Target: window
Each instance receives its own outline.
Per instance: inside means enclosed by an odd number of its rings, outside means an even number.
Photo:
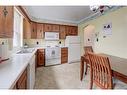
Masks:
[[[14,9],[14,27],[13,40],[13,48],[19,48],[23,46],[23,17],[15,7]]]

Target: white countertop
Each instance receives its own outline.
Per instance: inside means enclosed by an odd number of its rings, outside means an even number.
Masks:
[[[31,53],[16,54],[13,55],[12,58],[11,58],[7,61],[0,63],[0,89],[8,89],[13,88],[13,87],[21,75],[22,73],[28,65],[30,60],[37,50],[37,49],[46,48],[44,47],[36,47],[34,51]]]
[[[14,87],[12,86],[14,86],[16,82],[19,78],[22,73],[28,65],[30,60],[36,51],[38,49],[36,49],[31,53],[19,54],[15,54],[7,61],[0,63],[0,89],[9,89]]]

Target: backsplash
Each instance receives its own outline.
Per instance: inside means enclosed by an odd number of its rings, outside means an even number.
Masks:
[[[41,46],[39,47],[52,46],[56,46],[54,45],[61,46],[65,46],[65,40],[63,39],[58,40],[60,41],[46,41],[43,39],[25,39],[24,38],[23,43],[25,46],[25,42],[29,47],[37,47]],[[15,49],[13,47],[13,39],[11,38],[0,38],[0,43],[1,45],[4,41],[4,44],[7,44],[10,52],[11,50],[12,52],[15,51]],[[61,42],[61,44],[58,43]],[[37,43],[38,43],[38,44],[37,45]],[[14,51],[12,51],[12,50],[13,50]]]
[[[0,38],[0,44],[2,44],[3,43],[8,45],[9,46],[9,50],[12,50],[13,44],[13,42],[11,38]]]
[[[29,47],[33,47],[42,46],[42,47],[49,46],[57,46],[55,45],[60,46],[58,45],[62,46],[65,46],[65,40],[53,41],[46,41],[43,39],[24,39],[24,42],[23,40],[24,46],[26,43]],[[61,41],[61,44],[58,43]]]

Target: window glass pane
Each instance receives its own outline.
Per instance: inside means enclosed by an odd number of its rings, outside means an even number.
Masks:
[[[14,30],[13,43],[13,47],[21,47],[22,45],[22,40],[23,40],[22,36],[22,32],[23,24],[22,26],[23,22],[22,20],[23,20],[22,16],[18,13],[16,9],[15,8],[14,15]]]

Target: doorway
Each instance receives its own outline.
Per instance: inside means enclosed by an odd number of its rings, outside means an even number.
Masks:
[[[84,29],[84,46],[90,46],[94,47],[94,43],[95,35],[95,26],[93,25],[87,25]]]

